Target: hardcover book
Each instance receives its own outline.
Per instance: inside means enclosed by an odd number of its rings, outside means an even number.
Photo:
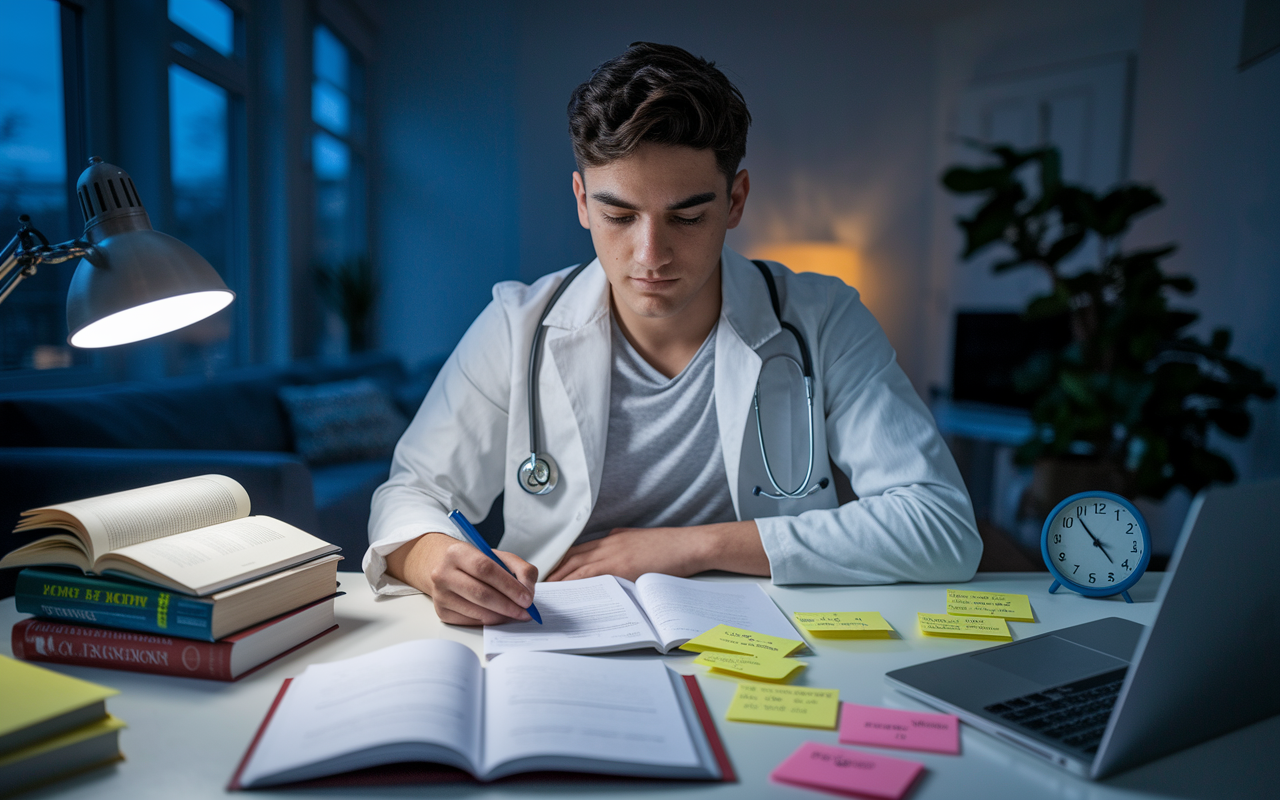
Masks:
[[[61,531],[14,550],[0,560],[0,567],[63,565],[77,568],[87,574],[119,574],[188,594],[204,596],[341,549],[283,522],[266,516],[249,516],[250,500],[241,484],[221,475],[206,475],[25,511],[14,532],[50,527]]]

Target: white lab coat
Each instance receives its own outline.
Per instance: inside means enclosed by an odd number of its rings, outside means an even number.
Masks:
[[[967,491],[931,416],[905,376],[882,329],[853,290],[836,279],[770,265],[778,286],[784,319],[802,330],[813,356],[815,404],[826,424],[815,424],[816,452],[813,481],[831,476],[829,458],[847,475],[859,499],[839,506],[833,485],[805,499],[777,501],[752,495],[755,485],[773,491],[763,470],[752,400],[762,365],[777,352],[800,357],[793,337],[779,326],[762,276],[751,262],[725,246],[722,255],[722,307],[715,352],[715,401],[725,470],[738,519],[756,519],[775,583],[874,584],[901,581],[965,581],[974,575],[982,549]],[[546,318],[545,350],[538,377],[542,449],[559,462],[559,487],[544,496],[528,495],[517,483],[517,466],[529,456],[527,377],[530,347],[539,315],[569,269],[547,275],[530,285],[509,281],[494,286],[493,300],[471,326],[443,368],[396,449],[389,480],[374,493],[364,572],[377,593],[400,594],[416,591],[385,574],[385,555],[426,531],[461,536],[446,516],[455,506],[473,521],[485,515],[499,492],[505,490],[503,549],[523,557],[546,577],[583,530],[598,493],[608,427],[611,357],[609,289],[604,271],[596,261],[575,279]],[[805,475],[808,441],[802,380],[776,359],[765,369],[761,402],[771,466],[781,486],[792,490]]]

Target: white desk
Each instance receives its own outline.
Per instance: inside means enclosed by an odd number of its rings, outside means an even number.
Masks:
[[[120,738],[126,761],[26,794],[22,798],[68,797],[91,800],[218,797],[283,680],[302,671],[307,664],[348,658],[413,638],[448,637],[480,650],[480,631],[442,626],[424,596],[375,599],[360,574],[339,574],[345,596],[337,601],[340,630],[239,682],[230,684],[89,668],[54,667],[60,671],[120,689],[121,694],[108,700],[108,709],[129,725]],[[1274,795],[1280,783],[1280,722],[1279,716],[1097,784],[1073,777],[981,732],[962,726],[960,756],[872,749],[877,752],[925,762],[928,771],[909,796],[913,800],[936,798],[1065,798],[1072,800],[1119,798],[1256,798]],[[566,784],[530,783],[489,786],[466,783],[342,791],[329,789],[252,794],[291,798],[386,797],[598,797],[728,798],[765,797],[818,799],[827,795],[768,782],[768,773],[805,740],[837,744],[837,732],[727,722],[724,718],[736,681],[711,677],[687,655],[625,655],[606,658],[661,658],[681,672],[699,674],[700,683],[740,780],[736,784],[588,781]],[[917,611],[945,612],[945,585],[786,588],[763,584],[784,611],[872,610],[881,612],[903,637],[895,640],[810,640],[816,654],[804,658],[809,665],[796,684],[839,689],[842,701],[902,708],[926,708],[885,686],[884,672],[941,656],[981,649],[988,643],[920,636],[914,619]],[[1010,623],[1016,639],[1110,615],[1148,624],[1154,617],[1153,599],[1163,575],[1148,575],[1132,590],[1133,606],[1118,599],[1093,600],[1065,592],[1049,596],[1045,574],[986,574],[967,585],[976,589],[1029,594],[1039,623]],[[6,634],[18,618],[12,598],[0,602],[0,629]],[[4,636],[3,652],[10,655],[8,635]]]

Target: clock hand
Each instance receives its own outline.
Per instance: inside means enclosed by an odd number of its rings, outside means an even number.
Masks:
[[[1114,562],[1108,554],[1104,545],[1093,535],[1080,515],[1076,515],[1082,526],[1093,541],[1094,545],[1101,550],[1110,563],[1114,564]]]

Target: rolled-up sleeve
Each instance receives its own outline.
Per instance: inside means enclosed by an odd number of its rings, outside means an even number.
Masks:
[[[852,291],[840,292],[826,309],[818,336],[828,451],[833,462],[848,476],[858,499],[835,508],[755,520],[770,562],[773,583],[879,584],[903,581],[927,582],[966,581],[973,577],[983,550],[970,499],[954,460],[931,415],[896,361],[896,355],[879,325]]]

